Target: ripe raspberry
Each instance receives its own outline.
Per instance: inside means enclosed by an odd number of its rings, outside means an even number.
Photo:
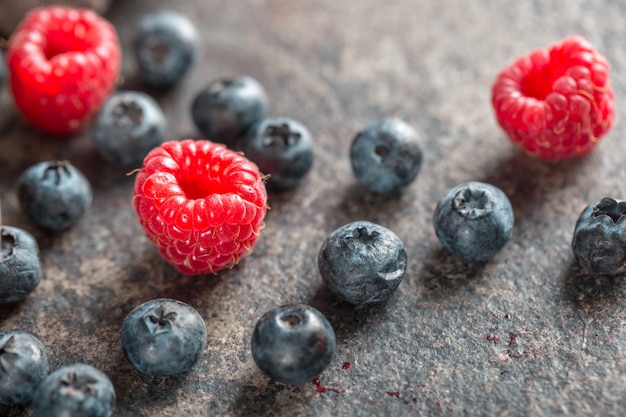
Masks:
[[[610,68],[606,58],[594,49],[588,41],[578,35],[571,35],[550,47],[536,50],[518,59],[500,72],[492,88],[492,102],[498,122],[508,135],[512,142],[518,145],[526,152],[546,160],[556,160],[583,156],[590,152],[602,136],[608,132],[614,119],[614,92],[609,82]]]
[[[78,131],[88,124],[90,117],[96,111],[113,88],[120,69],[121,51],[116,31],[110,23],[90,10],[56,6],[33,9],[20,24],[11,38],[7,55],[10,77],[10,83],[15,103],[27,121],[44,132],[60,135],[67,135]]]
[[[205,274],[234,266],[239,260],[257,241],[266,211],[267,194],[263,180],[256,165],[241,155],[225,147],[206,140],[184,140],[167,142],[149,152],[144,161],[144,166],[137,175],[134,190],[133,205],[148,238],[158,247],[161,254],[180,271],[186,274]]]

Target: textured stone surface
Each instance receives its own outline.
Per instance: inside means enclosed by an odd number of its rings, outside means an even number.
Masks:
[[[108,12],[127,49],[136,23],[146,11],[171,7],[188,14],[200,27],[204,44],[203,60],[178,89],[159,95],[138,83],[135,65],[126,53],[123,88],[138,88],[155,95],[167,114],[169,138],[201,137],[191,122],[189,107],[194,93],[215,78],[243,73],[257,78],[269,92],[271,116],[288,116],[305,123],[315,136],[315,160],[312,172],[295,192],[271,196],[266,226],[253,253],[232,270],[209,277],[183,277],[165,263],[143,235],[130,205],[133,177],[98,158],[88,132],[64,142],[54,141],[30,129],[15,115],[5,90],[0,97],[0,186],[4,222],[30,230],[40,241],[44,274],[41,284],[29,298],[16,306],[0,307],[0,331],[15,328],[33,332],[48,347],[51,370],[82,360],[109,374],[118,392],[115,416],[189,416],[482,415],[622,415],[626,405],[626,281],[588,276],[576,263],[569,247],[576,218],[586,205],[606,195],[624,199],[626,144],[624,137],[622,98],[626,96],[626,60],[622,41],[626,36],[626,7],[621,0],[502,1],[318,0],[177,1],[153,1],[116,1]],[[498,70],[521,54],[551,43],[572,32],[586,36],[612,63],[618,113],[615,127],[592,154],[584,160],[548,165],[520,154],[509,143],[494,121],[489,100],[490,86]],[[356,308],[337,302],[323,285],[316,266],[317,251],[328,233],[347,222],[362,219],[377,222],[395,231],[405,244],[409,258],[407,275],[392,298],[384,306]],[[291,388],[271,381],[254,366],[248,342],[257,318],[271,306],[294,302],[309,303],[327,315],[337,334],[337,355],[319,382]],[[158,297],[173,297],[194,306],[207,321],[208,343],[198,363],[190,373],[167,378],[149,378],[138,374],[124,358],[118,340],[122,320],[137,304]],[[516,221],[511,240],[497,256],[483,265],[464,264],[444,251],[434,235],[431,219],[436,202],[454,185],[469,180],[487,181],[505,190],[514,206]],[[377,197],[363,191],[352,176],[348,156],[351,137],[367,123],[382,116],[400,116],[412,124],[424,139],[424,164],[417,180],[399,196]],[[19,212],[14,181],[27,165],[49,158],[66,158],[85,171],[95,190],[93,210],[72,230],[54,236],[39,231]],[[30,416],[27,405],[0,410],[0,416]]]

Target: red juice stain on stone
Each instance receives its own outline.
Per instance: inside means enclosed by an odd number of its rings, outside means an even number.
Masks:
[[[351,363],[349,362],[344,362],[342,366],[342,369],[345,370],[349,370],[351,367]]]
[[[490,342],[497,343],[499,342],[500,338],[497,336],[488,335],[486,338],[486,340]]]
[[[312,381],[315,386],[316,386],[316,390],[319,394],[323,393],[327,391],[332,391],[337,393],[341,393],[338,389],[334,388],[329,388],[321,385],[320,377],[318,376],[319,377],[315,377]]]
[[[386,394],[392,397],[400,398],[400,393],[399,391],[395,391],[393,392],[386,392]]]

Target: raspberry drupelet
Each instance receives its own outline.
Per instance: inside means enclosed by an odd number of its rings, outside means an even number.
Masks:
[[[114,87],[120,70],[122,53],[116,31],[110,23],[90,9],[78,9],[57,5],[33,9],[18,26],[10,40],[6,58],[8,63],[11,90],[16,107],[30,124],[45,132],[64,137],[83,129]]]
[[[146,155],[143,168],[138,172],[135,183],[133,205],[147,236],[158,248],[163,257],[183,273],[190,275],[214,273],[233,266],[251,249],[258,239],[267,208],[267,194],[263,178],[256,165],[240,154],[207,140],[167,141]]]
[[[545,160],[560,160],[581,157],[589,153],[603,136],[609,131],[614,119],[614,92],[609,82],[610,68],[608,61],[583,37],[572,34],[548,48],[538,49],[516,60],[499,73],[492,87],[492,103],[497,120],[512,142],[519,146],[527,153]]]

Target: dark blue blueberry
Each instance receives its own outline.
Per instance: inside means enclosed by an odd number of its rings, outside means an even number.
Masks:
[[[310,171],[313,163],[313,141],[309,131],[303,124],[288,118],[282,117],[280,118],[264,119],[251,127],[241,145],[241,149],[246,157],[256,163],[262,173],[270,176],[266,184],[269,191],[286,191],[294,189],[305,175]]]
[[[180,13],[172,11],[160,11],[148,14],[140,22],[135,34],[133,47],[137,60],[140,78],[147,84],[157,88],[169,88],[180,82],[198,60],[200,55],[200,37],[196,27],[190,19]]]
[[[399,191],[410,184],[417,176],[420,170],[423,157],[420,145],[420,139],[415,129],[401,119],[393,118],[385,118],[368,125],[355,136],[350,149],[350,157],[353,171],[356,178],[360,184],[370,191],[376,193],[390,193]]]
[[[24,299],[39,285],[41,278],[41,269],[38,244],[33,236],[25,230],[8,226],[1,226],[0,231],[1,238],[0,245],[0,304],[13,303]]]
[[[254,329],[251,341],[251,350],[254,361],[261,370],[272,379],[286,384],[297,385],[310,381],[322,373],[329,365],[334,355],[336,344],[334,330],[326,318],[316,309],[307,305],[298,304],[277,307],[265,313],[258,321]]]
[[[113,384],[105,374],[89,365],[85,364],[72,364],[64,367],[50,374],[40,383],[33,396],[32,403],[33,417],[59,417],[63,416],[74,417],[110,417],[115,403],[115,393]]]
[[[514,220],[514,214],[510,201],[504,192],[495,186],[481,182],[468,182],[459,185],[450,190],[440,201],[435,210],[433,219],[436,235],[447,250],[465,261],[483,261],[489,259],[502,249],[511,236]]]
[[[332,232],[324,241],[318,253],[318,267],[322,277],[327,286],[338,298],[351,304],[358,305],[382,302],[386,300],[391,296],[405,276],[407,264],[407,254],[403,243],[395,233],[384,227],[368,221],[357,221],[345,225]]]
[[[7,405],[13,405],[30,402],[39,384],[48,374],[48,362],[46,349],[42,343],[32,334],[16,330],[0,332],[0,404]]]
[[[97,151],[108,161],[127,167],[138,167],[142,165],[143,160],[150,150],[158,146],[164,141],[165,121],[164,115],[158,103],[150,96],[144,93],[135,91],[123,91],[111,94],[103,104],[92,124],[92,131]]]
[[[225,144],[229,148],[238,148],[238,141],[250,126],[264,117],[268,105],[266,92],[260,83],[248,76],[239,76],[232,78],[215,80],[207,87],[196,94],[192,104],[192,118],[200,132],[212,141]]]
[[[54,231],[62,231],[70,228],[82,217],[91,205],[93,195],[90,183],[81,172],[68,161],[49,161],[39,163],[27,169],[18,180],[18,195],[21,208],[33,222],[42,228]]]
[[[587,206],[580,215],[576,223],[572,243],[572,250],[579,263],[591,273],[606,275],[613,275],[624,272],[626,265],[626,201],[613,199],[608,197]]]
[[[164,298],[152,300],[140,305],[130,312],[123,323],[120,336],[122,349],[129,362],[139,371],[149,376],[165,376],[172,375],[187,371],[197,362],[206,344],[207,335],[205,323],[200,314],[190,306],[180,301]]]

